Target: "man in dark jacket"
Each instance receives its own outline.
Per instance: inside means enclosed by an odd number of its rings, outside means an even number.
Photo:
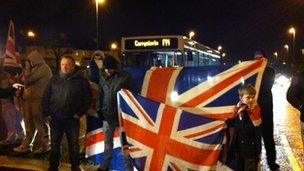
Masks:
[[[273,118],[273,99],[271,90],[274,83],[275,75],[275,70],[272,68],[268,66],[267,65],[263,74],[259,93],[258,100],[258,104],[260,105],[261,111],[261,117],[262,121],[261,130],[267,157],[267,162],[271,170],[276,170],[280,167],[279,166],[276,162],[276,152],[274,138],[273,131],[274,127]],[[259,59],[265,57],[266,57],[263,51],[262,50],[258,50],[257,52],[256,50],[254,57],[255,59]]]
[[[50,120],[51,134],[51,150],[49,160],[49,170],[55,171],[58,170],[61,155],[60,151],[61,141],[64,134],[66,134],[69,145],[69,153],[72,171],[76,171],[81,170],[79,167],[80,163],[79,158],[79,133],[80,123],[79,118],[86,113],[88,109],[91,102],[91,93],[89,83],[76,69],[75,61],[72,56],[64,56],[61,60],[61,70],[58,75],[53,76],[45,89],[43,96],[42,103],[42,108],[44,116]]]
[[[99,84],[101,92],[100,108],[101,114],[105,119],[103,126],[103,130],[105,134],[105,142],[104,159],[98,170],[108,170],[111,162],[113,147],[113,138],[115,129],[119,126],[118,111],[117,106],[117,92],[122,89],[127,89],[131,91],[134,89],[133,81],[126,71],[119,70],[119,66],[118,62],[114,57],[110,56],[106,56],[103,62],[104,68],[101,73],[100,83]],[[124,155],[125,170],[129,171],[134,169],[130,159],[128,155]]]
[[[303,146],[304,144],[304,70],[303,72],[295,75],[292,78],[291,84],[287,92],[287,99],[290,104],[294,107],[300,111],[301,130],[301,134]]]

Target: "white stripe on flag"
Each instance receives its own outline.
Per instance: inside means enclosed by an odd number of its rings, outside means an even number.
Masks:
[[[89,137],[96,134],[101,133],[103,129],[101,128],[97,128],[99,129],[94,129],[94,130],[89,132],[89,133],[86,134],[86,137]]]
[[[86,148],[86,157],[88,157],[99,154],[104,152],[104,141],[102,141],[97,143],[96,143],[87,147]],[[119,137],[115,137],[114,140],[114,144],[113,149],[121,147],[120,139]]]

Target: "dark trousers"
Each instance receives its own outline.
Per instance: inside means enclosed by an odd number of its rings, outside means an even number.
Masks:
[[[64,133],[66,134],[67,139],[68,143],[69,151],[70,162],[72,167],[75,167],[80,165],[79,156],[79,132],[80,124],[79,119],[71,118],[55,118],[53,117],[51,121],[50,127],[51,129],[51,150],[49,158],[49,166],[52,168],[58,168],[60,162],[61,154],[61,143]]]
[[[236,171],[257,171],[258,169],[258,160],[255,158],[240,158],[242,157],[238,158],[237,163],[237,167]]]
[[[100,166],[101,169],[106,169],[110,168],[111,161],[112,159],[112,155],[114,143],[113,144],[114,138],[114,134],[116,127],[112,125],[108,125],[110,124],[106,121],[104,121],[103,124],[103,129],[105,136],[105,144],[104,155],[104,159],[101,165]],[[128,171],[133,171],[133,166],[131,157],[128,155],[124,155],[123,157],[125,170]]]
[[[274,138],[273,130],[274,128],[273,117],[272,115],[270,116],[271,115],[262,117],[262,125],[261,130],[263,139],[266,152],[267,159],[268,165],[272,165],[275,164],[276,158],[276,152]],[[269,113],[265,114],[266,115]]]

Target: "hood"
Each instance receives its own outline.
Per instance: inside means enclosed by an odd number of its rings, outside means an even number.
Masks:
[[[105,58],[105,53],[104,52],[100,50],[96,50],[93,54],[92,60],[93,59],[95,55],[99,55],[100,57]]]
[[[37,51],[33,51],[28,55],[27,59],[29,59],[35,67],[35,65],[44,64],[45,62],[45,61],[42,55]]]

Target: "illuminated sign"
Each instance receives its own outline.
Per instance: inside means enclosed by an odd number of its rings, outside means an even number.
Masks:
[[[133,50],[150,49],[177,49],[178,47],[178,39],[176,38],[156,38],[154,39],[129,39],[125,40],[125,49],[128,50]]]
[[[162,39],[162,46],[170,46],[170,41],[172,40],[168,39]]]
[[[134,42],[134,46],[139,47],[144,47],[155,46],[159,46],[159,42],[155,40],[153,41],[141,41],[135,40]]]

